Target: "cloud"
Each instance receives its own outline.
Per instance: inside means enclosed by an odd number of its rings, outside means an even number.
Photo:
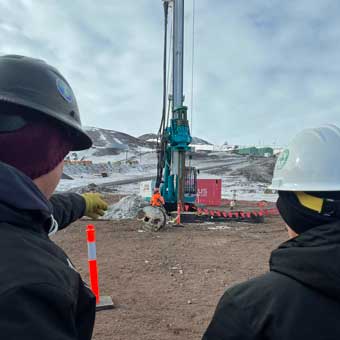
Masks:
[[[208,131],[210,140],[216,136],[220,141],[224,138],[230,142],[246,144],[256,143],[260,140],[266,143],[274,142],[284,144],[300,129],[325,123],[340,123],[337,112],[339,108],[339,65],[338,61],[340,51],[335,40],[340,39],[340,34],[335,14],[339,6],[334,1],[316,2],[298,1],[294,2],[264,1],[247,2],[243,1],[218,2],[219,11],[208,12],[201,18],[198,30],[199,41],[204,41],[205,48],[198,51],[197,68],[199,72],[196,109],[197,119],[205,123],[198,127],[198,134],[204,133],[204,126],[212,126]],[[213,22],[213,28],[206,29],[209,22]]]
[[[226,141],[239,144],[268,143],[285,144],[300,129],[325,123],[340,124],[340,85],[339,47],[340,31],[337,16],[340,6],[336,1],[318,1],[302,0],[287,2],[275,0],[255,0],[250,2],[245,0],[196,0],[196,11],[193,134],[220,143]],[[84,124],[105,127],[137,135],[157,130],[160,120],[162,96],[162,67],[163,11],[161,1],[142,0],[136,1],[103,1],[99,4],[92,1],[37,1],[2,0],[0,4],[0,54],[13,53],[27,55],[44,59],[59,69],[70,82],[78,99]],[[184,88],[187,106],[191,101],[191,1],[186,1],[185,64]]]

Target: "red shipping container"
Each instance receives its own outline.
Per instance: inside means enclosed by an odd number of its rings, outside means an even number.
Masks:
[[[197,191],[196,204],[203,204],[209,206],[220,206],[221,204],[222,185],[222,181],[219,177],[211,175],[199,175],[197,179]]]

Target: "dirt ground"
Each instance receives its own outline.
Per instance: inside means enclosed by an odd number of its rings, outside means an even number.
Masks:
[[[223,228],[219,230],[210,230],[216,226],[212,224],[186,226],[182,228],[169,228],[157,233],[141,232],[139,222],[130,220],[122,221],[99,221],[95,223],[97,230],[97,254],[100,276],[100,289],[102,295],[112,295],[116,308],[112,310],[98,312],[94,333],[94,340],[136,340],[200,339],[210,320],[216,305],[224,290],[232,285],[265,272],[268,268],[268,259],[271,251],[287,238],[283,222],[277,217],[267,220],[264,224],[229,223],[219,225]],[[68,254],[86,281],[88,280],[86,232],[87,220],[80,220],[53,238]]]

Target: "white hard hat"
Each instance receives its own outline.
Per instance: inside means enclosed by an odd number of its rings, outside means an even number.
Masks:
[[[291,142],[287,148],[282,152],[277,160],[272,181],[271,189],[283,191],[340,191],[340,129],[334,125],[328,125],[318,128],[302,130]]]

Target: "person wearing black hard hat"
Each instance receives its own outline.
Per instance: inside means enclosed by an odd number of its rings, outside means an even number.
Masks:
[[[242,339],[247,340],[263,339],[318,340],[322,339],[333,340],[340,339],[340,267],[338,261],[340,257],[340,163],[337,156],[340,145],[340,129],[332,125],[304,130],[293,139],[288,148],[282,152],[276,163],[271,188],[278,190],[279,196],[277,206],[281,216],[285,222],[290,239],[272,252],[269,265],[271,270],[263,275],[235,286],[227,290],[219,302],[212,320],[203,337],[204,340],[221,340]]]
[[[49,239],[49,235],[65,227],[82,216],[98,217],[103,214],[108,205],[95,194],[62,194],[52,195],[62,176],[64,158],[69,151],[87,149],[92,145],[92,141],[82,128],[75,96],[66,79],[54,68],[43,61],[22,56],[9,55],[0,57],[0,259],[0,323],[1,339],[37,339],[62,340],[91,339],[95,315],[95,297],[83,282],[67,255]]]

